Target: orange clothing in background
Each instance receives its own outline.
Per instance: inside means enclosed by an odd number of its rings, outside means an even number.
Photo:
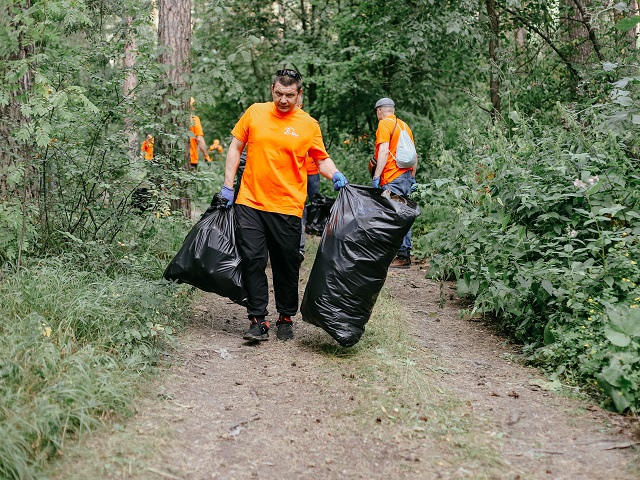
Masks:
[[[141,149],[142,154],[143,153],[145,161],[146,160],[153,160],[154,156],[153,147],[154,149],[153,138],[149,139],[146,139],[142,142]]]
[[[240,141],[247,144],[247,160],[236,202],[258,210],[302,217],[307,194],[307,177],[306,160],[307,154],[312,161],[321,161],[330,157],[325,149],[320,128],[318,122],[301,109],[286,113],[279,112],[273,102],[252,104],[242,116],[232,131],[232,135]]]
[[[195,137],[200,136],[204,136],[202,126],[199,117],[195,115],[191,115],[191,122],[190,129]],[[194,165],[198,164],[198,146],[196,138],[190,138],[190,164]]]
[[[375,158],[378,159],[379,149],[381,143],[389,142],[389,155],[385,166],[381,174],[380,183],[381,186],[387,184],[402,174],[407,171],[411,171],[412,167],[402,169],[398,167],[395,161],[395,157],[400,136],[401,128],[407,131],[413,141],[413,135],[411,130],[406,123],[399,119],[395,115],[391,115],[380,121],[376,133],[376,141]],[[390,137],[393,131],[393,138]]]
[[[306,159],[306,164],[307,174],[310,175],[314,175],[319,173],[319,170],[317,164],[311,157],[307,156]]]

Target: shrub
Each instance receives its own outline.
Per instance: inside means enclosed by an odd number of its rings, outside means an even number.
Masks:
[[[459,295],[475,297],[475,312],[492,314],[512,336],[525,343],[529,361],[555,374],[582,383],[595,393],[595,382],[616,411],[636,410],[640,404],[638,377],[640,362],[637,314],[640,297],[638,262],[640,258],[640,178],[634,173],[637,167],[614,135],[586,129],[574,124],[568,112],[562,112],[566,120],[563,127],[542,128],[522,122],[513,138],[507,140],[497,131],[477,145],[480,135],[470,137],[460,154],[473,169],[458,168],[457,176],[429,181],[420,190],[427,215],[434,219],[434,229],[417,241],[431,254],[431,275],[456,278]]]

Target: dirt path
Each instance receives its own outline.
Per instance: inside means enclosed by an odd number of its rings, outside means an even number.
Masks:
[[[297,320],[295,340],[284,343],[273,338],[257,346],[244,343],[240,337],[248,325],[242,308],[214,295],[206,295],[195,308],[193,323],[180,342],[173,367],[140,404],[138,414],[123,429],[131,436],[100,446],[105,453],[96,457],[100,478],[255,479],[399,479],[482,478],[529,479],[639,479],[638,452],[629,422],[586,403],[551,392],[539,372],[514,362],[517,349],[479,323],[461,319],[453,285],[446,285],[444,293],[437,282],[426,279],[420,265],[407,270],[390,271],[379,306],[389,310],[371,320],[360,347],[346,352],[321,330]],[[407,329],[410,346],[394,357],[395,337],[385,344],[383,338],[399,325]],[[302,292],[312,263],[310,258],[303,265],[301,285]],[[152,453],[142,453],[131,446],[143,442],[153,445]],[[399,324],[382,324],[378,319],[397,315]],[[448,299],[443,309],[438,306],[441,293]],[[83,478],[68,471],[61,478]]]

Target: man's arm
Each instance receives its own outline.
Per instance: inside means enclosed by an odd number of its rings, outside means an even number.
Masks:
[[[418,159],[416,156],[416,161],[412,168],[412,171],[411,176],[415,178],[417,172],[418,164]]]
[[[388,160],[389,154],[389,142],[384,142],[379,145],[377,163],[375,171],[373,175],[373,178],[380,177]]]
[[[331,158],[327,158],[323,160],[315,160],[318,167],[319,173],[325,177],[325,178],[332,179],[333,174],[339,171]]]
[[[207,148],[206,143],[203,136],[198,135],[197,137],[196,135],[196,141],[198,149],[203,153],[204,158],[208,161],[210,161],[210,157],[209,157]]]
[[[246,144],[234,137],[228,149],[226,159],[224,185],[229,188],[233,189],[234,180],[240,163],[240,156]]]

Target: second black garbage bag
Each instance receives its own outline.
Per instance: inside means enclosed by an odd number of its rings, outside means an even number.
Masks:
[[[341,345],[347,347],[353,346],[360,340],[387,275],[389,267],[419,211],[415,202],[379,189],[355,185],[349,185],[342,189],[332,208],[304,294],[301,309],[303,320],[324,329]]]
[[[182,283],[187,283],[207,292],[212,292],[228,298],[241,305],[246,305],[246,293],[242,285],[241,260],[235,238],[235,212],[233,207],[226,208],[227,201],[217,193],[210,206],[187,235],[182,246],[167,267],[163,275],[165,279]]]

